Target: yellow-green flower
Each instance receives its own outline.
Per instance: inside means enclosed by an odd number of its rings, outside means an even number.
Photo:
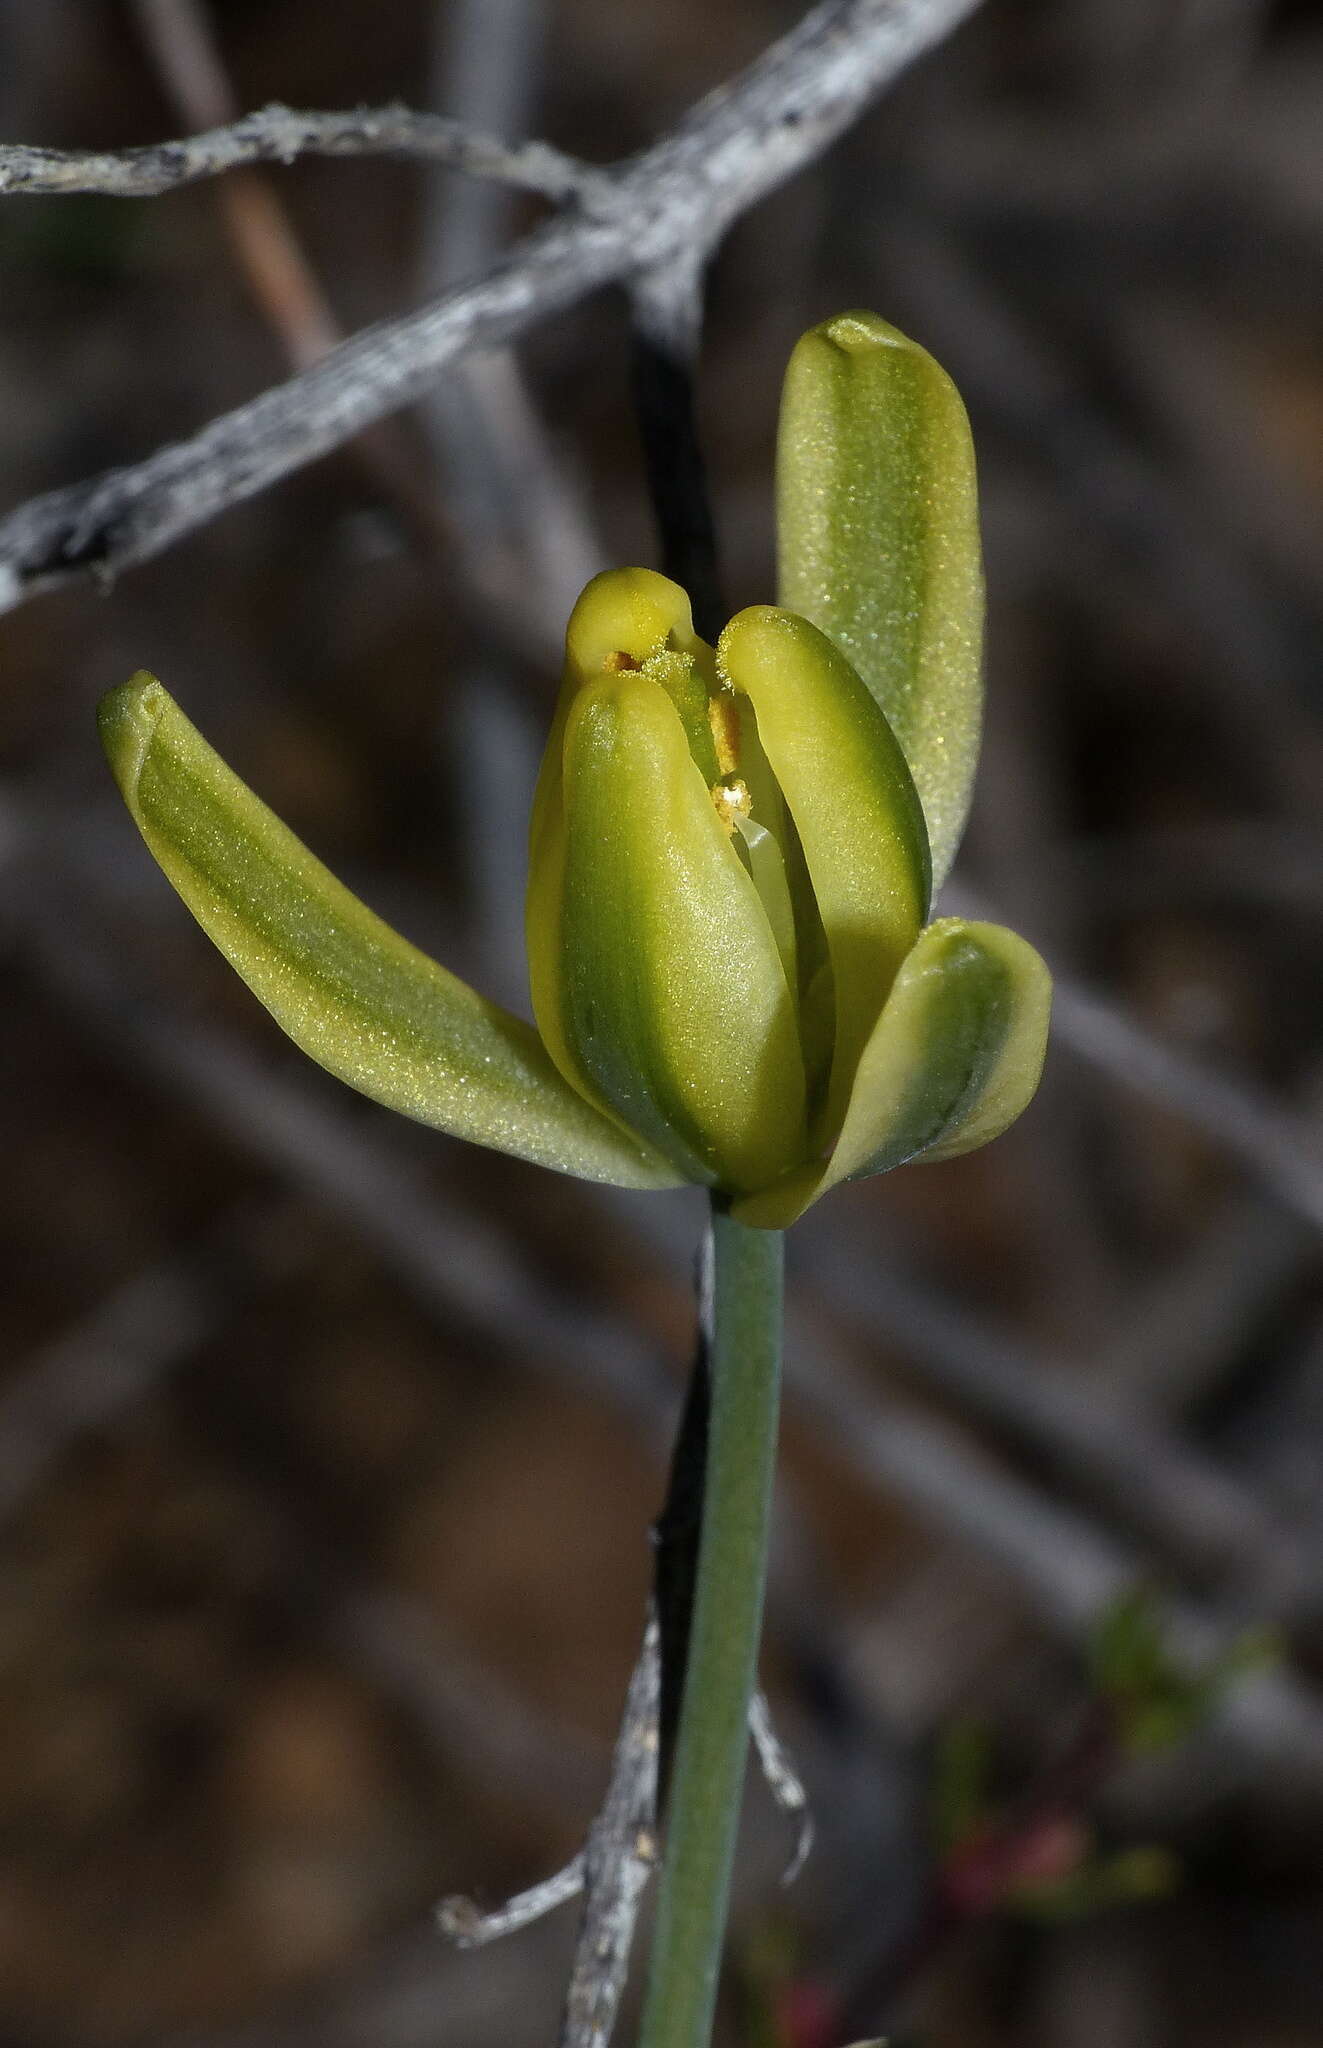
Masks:
[[[589,584],[569,621],[563,686],[533,806],[527,920],[534,1031],[417,951],[346,891],[221,762],[154,679],[141,674],[102,703],[106,752],[145,839],[186,903],[291,1037],[324,1066],[375,1099],[448,1131],[583,1177],[641,1188],[695,1181],[719,1192],[743,1222],[779,1229],[832,1184],[918,1158],[946,1158],[994,1138],[1030,1100],[1042,1065],[1049,1003],[1048,974],[1033,949],[1001,927],[949,918],[927,924],[933,880],[945,875],[963,824],[978,744],[981,593],[972,454],[961,401],[931,359],[871,314],[831,321],[802,339],[788,369],[779,450],[780,608],[741,612],[711,648],[695,634],[685,592],[647,569],[612,570]]]

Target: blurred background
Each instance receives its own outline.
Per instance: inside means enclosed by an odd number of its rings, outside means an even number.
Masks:
[[[838,1193],[792,1239],[791,1380],[764,1672],[817,1811],[819,1848],[794,1888],[779,1887],[787,1831],[760,1785],[750,1787],[721,2030],[727,2043],[829,2048],[872,2030],[942,2048],[1323,2042],[1323,975],[1323,543],[1323,21],[1305,0],[993,0],[830,153],[736,229],[713,271],[700,400],[731,607],[772,596],[771,471],[779,374],[801,328],[849,305],[872,305],[929,345],[964,390],[981,454],[990,591],[988,736],[974,820],[950,902],[980,901],[1037,941],[1065,982],[1060,1027],[1038,1104],[989,1152]],[[95,698],[142,664],[155,670],[236,768],[373,907],[489,992],[521,1006],[524,827],[569,602],[597,567],[656,558],[629,399],[627,321],[614,294],[544,325],[512,355],[463,364],[422,408],[229,514],[118,584],[42,598],[0,620],[0,932],[5,980],[0,1381],[0,2039],[17,2044],[521,2048],[553,2037],[574,1909],[478,1954],[456,1955],[433,1932],[433,1901],[461,1889],[490,1905],[573,1854],[599,1799],[650,1576],[649,1540],[691,1337],[695,1197],[613,1197],[396,1122],[300,1061],[176,904],[119,807],[94,739]],[[412,165],[319,162],[145,201],[10,198],[0,203],[0,463],[5,507],[183,436],[345,333],[480,269],[538,216],[534,204]],[[641,146],[797,18],[788,0],[616,7],[601,0],[6,1],[0,8],[0,138],[119,148],[275,100],[326,108],[400,99],[605,160]],[[1215,1698],[1176,1673],[1217,1671],[1271,1626],[1278,1651]]]

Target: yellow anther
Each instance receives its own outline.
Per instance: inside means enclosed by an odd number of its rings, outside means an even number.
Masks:
[[[738,704],[733,690],[723,688],[709,698],[707,710],[719,769],[722,776],[728,778],[736,775],[739,767],[740,743],[740,722]]]
[[[733,835],[738,818],[751,816],[752,800],[747,784],[739,777],[728,777],[712,786],[711,794],[717,813],[728,833]]]

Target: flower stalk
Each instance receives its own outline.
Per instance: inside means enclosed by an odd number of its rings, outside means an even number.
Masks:
[[[714,2011],[748,1747],[748,1710],[754,1687],[766,1572],[778,1420],[783,1314],[783,1234],[741,1225],[714,1201],[711,1226],[712,1337],[709,1366],[711,1384],[703,1520],[685,1679],[671,1783],[665,1852],[641,2036],[642,2048],[706,2048]]]

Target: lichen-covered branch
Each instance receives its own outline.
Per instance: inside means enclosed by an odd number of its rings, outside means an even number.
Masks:
[[[340,111],[304,111],[273,103],[227,124],[181,139],[111,152],[55,150],[23,144],[0,145],[0,195],[78,193],[127,198],[149,198],[237,168],[267,163],[291,164],[302,156],[341,157],[396,156],[456,170],[533,192],[559,203],[591,188],[596,172],[540,140],[511,146],[468,127],[464,122],[398,105]]]
[[[534,231],[483,276],[441,295],[419,310],[360,332],[316,365],[134,465],[42,495],[0,521],[0,611],[90,571],[105,578],[156,555],[212,518],[341,445],[362,429],[421,396],[447,366],[471,349],[504,343],[609,282],[629,280],[671,262],[702,263],[734,219],[824,150],[897,74],[974,10],[979,0],[825,0],[735,80],[702,102],[662,141],[580,186],[574,206]]]

